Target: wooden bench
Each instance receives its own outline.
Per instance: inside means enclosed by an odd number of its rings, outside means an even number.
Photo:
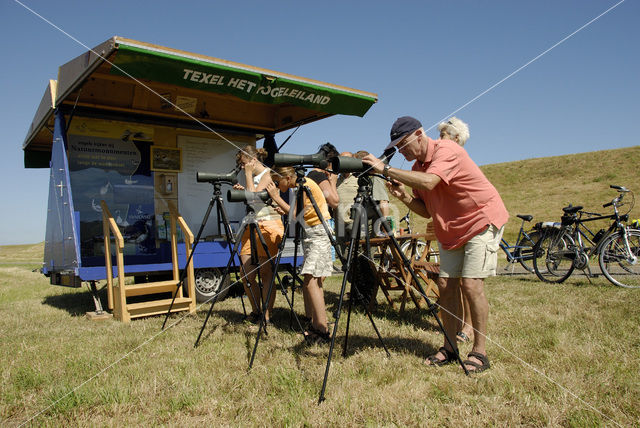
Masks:
[[[405,265],[399,252],[392,243],[389,237],[373,238],[370,241],[372,248],[377,247],[381,255],[379,264],[369,261],[377,279],[376,289],[370,302],[370,306],[374,303],[377,292],[377,288],[381,289],[389,304],[395,308],[395,303],[391,297],[390,292],[398,291],[402,292],[400,299],[401,305],[399,310],[403,311],[407,302],[410,298],[419,309],[425,301],[420,294],[409,269],[413,270],[420,281],[426,296],[430,299],[438,300],[439,294],[436,281],[439,274],[438,252],[432,248],[436,241],[432,223],[429,223],[425,234],[398,235],[396,239],[401,247],[406,241],[410,242],[404,252],[409,260],[409,268]],[[417,253],[421,247],[422,251],[419,255]],[[424,246],[419,243],[423,242]]]

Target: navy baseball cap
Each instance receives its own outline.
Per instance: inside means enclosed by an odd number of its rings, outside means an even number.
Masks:
[[[389,149],[394,146],[408,134],[420,129],[422,125],[420,121],[412,117],[408,116],[404,116],[397,119],[394,123],[391,129],[390,133],[390,137],[391,141],[385,150]]]

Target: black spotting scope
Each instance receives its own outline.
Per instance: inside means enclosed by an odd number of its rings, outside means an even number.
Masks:
[[[375,171],[367,164],[363,163],[361,159],[356,158],[347,156],[338,156],[331,159],[332,171],[336,173],[361,173],[370,170],[373,174]]]
[[[315,154],[309,155],[300,155],[294,154],[276,153],[274,156],[274,166],[278,167],[293,166],[308,166],[317,167],[325,170],[329,164],[325,150],[321,150]]]
[[[261,201],[264,202],[269,201],[270,197],[267,191],[263,190],[258,192],[253,192],[242,189],[229,189],[227,192],[227,198],[229,202],[242,202],[253,203]]]
[[[212,183],[219,182],[224,183],[235,184],[238,182],[237,177],[238,171],[237,169],[233,171],[225,174],[214,173],[196,172],[196,178],[197,182],[207,182]]]

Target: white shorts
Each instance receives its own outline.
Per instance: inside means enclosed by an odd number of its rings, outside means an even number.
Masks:
[[[459,248],[452,250],[446,250],[439,246],[440,254],[440,277],[463,278],[486,278],[491,276],[495,276],[497,265],[497,253],[501,239],[504,230],[504,226],[499,229],[495,225],[490,225],[484,231],[473,237],[469,241]]]

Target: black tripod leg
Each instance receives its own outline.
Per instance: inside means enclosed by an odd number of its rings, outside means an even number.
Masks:
[[[263,304],[263,315],[261,319],[261,323],[256,338],[249,365],[249,369],[251,369],[253,364],[261,334],[264,329],[266,333],[265,317],[264,315],[267,309],[268,301],[270,297],[273,290],[273,285],[276,277],[275,272],[271,279],[267,295],[267,298]],[[276,270],[278,266],[279,267],[282,251],[278,251],[275,264]],[[283,249],[284,243],[284,238],[281,246]],[[267,255],[269,254],[267,249]]]
[[[234,234],[230,224],[222,196],[218,191],[216,199],[218,203],[217,206],[217,210],[218,218],[223,220],[222,221],[225,233],[226,241],[227,241],[230,255],[234,254],[232,249],[236,242]],[[236,274],[236,284],[239,278],[238,274],[239,270],[241,274],[245,272],[242,266],[240,266],[240,269],[236,269],[235,258],[232,264],[233,269]],[[240,297],[244,316],[247,317],[246,308],[244,300],[244,294],[241,294]]]
[[[354,261],[358,256],[357,251],[347,272],[351,272],[352,277],[351,286],[351,296],[349,300],[349,313],[347,327],[347,332],[349,328],[349,323],[352,301],[354,298],[361,295],[356,283],[358,263],[354,263]],[[366,313],[377,336],[379,341],[389,358],[391,355],[376,325],[368,305],[365,305],[364,308]],[[356,217],[367,227],[368,227],[368,223],[366,213],[363,209],[361,216]],[[367,249],[367,253],[370,254],[370,249],[368,245],[369,239],[368,228],[367,230],[366,235]],[[358,224],[357,239],[358,245],[360,240],[361,228]],[[347,341],[345,337],[345,343],[343,353],[346,357],[347,349]],[[371,258],[367,255],[367,258]]]
[[[335,343],[340,316],[346,288],[346,284],[348,277],[348,271],[345,271],[342,281],[335,322],[331,338],[331,342],[322,386],[319,398],[319,404],[325,400],[324,392],[325,393],[332,356]],[[349,247],[346,263],[347,268],[351,266],[355,252],[356,242],[356,234],[353,234]]]
[[[401,257],[404,265],[407,270],[411,275],[413,281],[418,289],[420,295],[427,301],[428,311],[434,315],[440,330],[443,334],[447,343],[454,351],[456,358],[466,375],[469,375],[469,372],[465,366],[459,354],[457,344],[453,342],[445,330],[441,320],[436,316],[435,311],[436,305],[431,303],[424,290],[415,271],[411,268],[409,259],[406,256],[402,251],[387,221],[383,216],[378,206],[374,202],[373,206],[375,210],[377,217],[380,221],[396,250]]]
[[[271,294],[270,288],[266,301],[264,297],[264,289],[267,285],[263,283],[263,278],[260,270],[262,266],[259,257],[259,253],[257,249],[254,245],[255,241],[255,236],[257,235],[259,241],[266,255],[268,261],[271,265],[272,271],[272,276],[270,281],[270,285],[274,280],[276,276],[274,270],[275,265],[269,252],[266,242],[257,222],[252,225],[251,232],[253,233],[252,248],[252,255],[254,255],[257,260],[256,264],[258,271],[258,279],[260,286],[261,313],[262,317],[260,327],[264,329],[265,334],[268,334],[267,329],[266,315]]]
[[[290,325],[290,329],[293,329],[294,306],[296,285],[296,280],[298,280],[297,267],[298,251],[300,232],[300,226],[296,220],[294,227],[294,253],[292,271],[292,297],[291,302]],[[285,230],[288,230],[289,222],[287,223]],[[286,235],[287,234],[283,235],[283,239],[286,239]]]
[[[221,279],[221,283],[223,283],[229,273],[230,267],[237,253],[240,246],[240,239],[238,239],[235,245],[231,256],[224,271],[223,275]],[[217,300],[217,294],[213,299],[210,307],[204,322],[202,326],[196,341],[194,344],[194,348],[198,346],[203,332]],[[246,223],[243,222],[240,228],[238,233],[238,237],[242,236],[242,234],[246,228]]]
[[[353,292],[357,276],[357,264],[353,263],[357,255],[360,244],[361,230],[360,224],[363,218],[359,215],[355,215],[352,226],[350,243],[349,248],[353,248],[353,254],[349,260],[351,260],[343,268],[345,278],[351,277],[350,295],[348,307],[345,335],[343,346],[343,357],[346,357],[347,351],[352,305],[355,296]],[[352,214],[358,212],[359,212],[357,208],[352,210]]]

